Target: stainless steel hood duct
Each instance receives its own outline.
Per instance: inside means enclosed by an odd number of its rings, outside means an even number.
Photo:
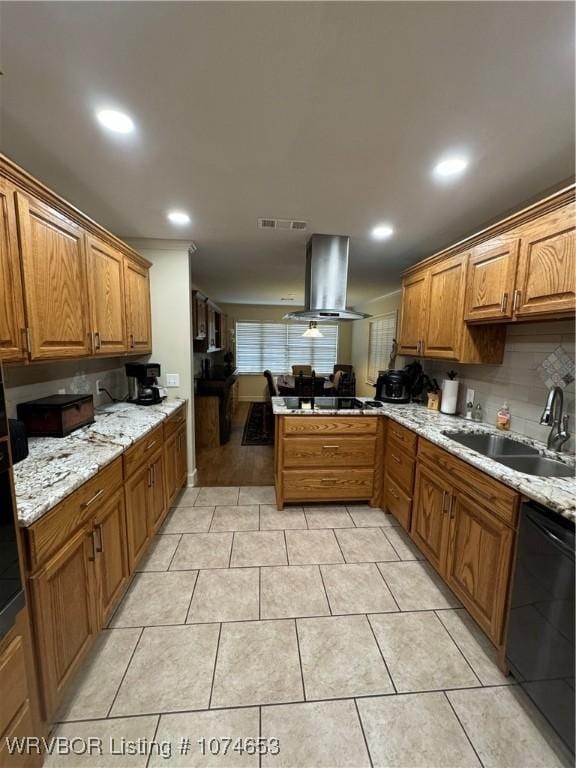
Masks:
[[[338,321],[364,319],[371,315],[355,312],[346,308],[349,244],[349,236],[314,234],[308,240],[306,249],[305,310],[287,314],[286,318],[298,320],[333,320]]]

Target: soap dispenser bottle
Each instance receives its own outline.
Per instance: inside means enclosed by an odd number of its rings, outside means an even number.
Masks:
[[[498,411],[496,421],[496,426],[499,430],[506,431],[510,430],[511,416],[509,406],[506,401]]]

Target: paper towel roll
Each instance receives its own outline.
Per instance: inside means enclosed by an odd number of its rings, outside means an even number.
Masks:
[[[442,387],[441,412],[448,414],[455,414],[457,410],[457,405],[459,382],[453,380],[448,379],[443,380]]]

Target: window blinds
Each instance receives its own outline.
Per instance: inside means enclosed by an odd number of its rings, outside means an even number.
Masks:
[[[334,365],[337,361],[338,343],[338,325],[319,324],[319,329],[323,335],[322,339],[301,336],[308,327],[308,323],[282,323],[248,322],[236,322],[236,363],[239,373],[261,373],[265,370],[270,370],[273,374],[290,373],[293,365],[311,365],[313,370],[318,374],[332,373]]]
[[[367,381],[368,383],[375,384],[380,370],[387,370],[389,366],[389,361],[396,332],[397,312],[392,312],[369,321],[369,335]]]

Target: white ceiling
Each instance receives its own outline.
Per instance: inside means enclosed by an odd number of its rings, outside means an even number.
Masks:
[[[128,238],[193,238],[199,248],[194,267],[194,281],[220,301],[274,303],[291,291],[302,299],[306,234],[258,231],[257,217],[305,218],[313,231],[352,235],[349,304],[372,298],[396,286],[401,269],[572,174],[574,167],[574,6],[569,2],[323,3],[10,2],[1,4],[2,150],[113,231]],[[441,186],[431,179],[431,168],[440,156],[454,148],[470,153],[470,170],[459,182]],[[126,110],[137,122],[136,136],[120,138],[105,134],[92,118],[95,108],[112,105]],[[194,221],[187,230],[176,229],[164,218],[167,208],[188,209]],[[384,244],[370,241],[369,230],[379,221],[391,221],[397,234]]]

